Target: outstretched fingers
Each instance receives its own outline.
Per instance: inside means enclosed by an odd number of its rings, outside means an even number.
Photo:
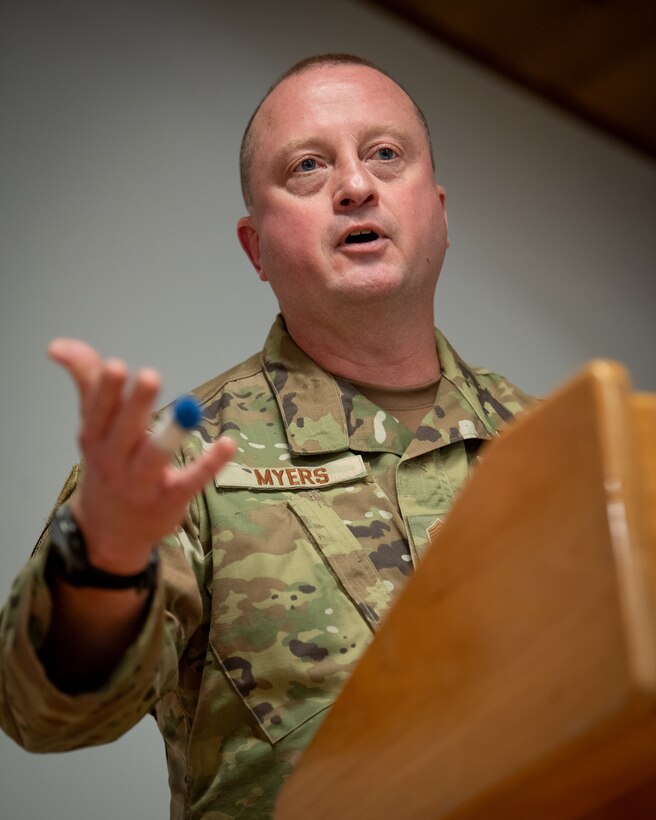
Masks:
[[[85,463],[85,477],[77,497],[75,513],[91,546],[99,553],[110,550],[115,561],[133,560],[136,552],[141,556],[182,521],[188,504],[214,477],[235,453],[236,445],[228,438],[220,439],[192,462],[177,470],[171,466],[170,455],[157,447],[148,431],[154,401],[160,388],[160,377],[155,370],[141,369],[131,380],[127,365],[116,359],[103,360],[94,349],[82,341],[63,338],[52,341],[49,349],[50,358],[67,370],[78,388],[81,412],[79,439]]]
[[[104,438],[110,428],[114,417],[122,401],[123,393],[128,377],[128,371],[126,365],[118,360],[111,359],[102,363],[95,383],[88,391],[85,410],[83,414],[83,427],[80,437],[85,439],[84,444]]]
[[[76,384],[79,394],[81,422],[79,438],[81,448],[85,457],[92,451],[115,464],[127,462],[146,437],[146,430],[152,414],[152,407],[160,387],[159,373],[151,369],[143,369],[137,373],[132,383],[128,384],[130,375],[126,364],[118,359],[103,360],[93,348],[83,341],[66,338],[52,340],[48,350],[51,359],[66,369]]]
[[[137,374],[122,404],[116,413],[111,431],[108,435],[108,445],[111,449],[116,459],[128,462],[148,440],[147,428],[152,416],[154,401],[160,389],[160,378],[158,373],[151,369],[142,369]]]

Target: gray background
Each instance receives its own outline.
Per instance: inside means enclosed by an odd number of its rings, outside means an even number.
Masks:
[[[1,276],[0,321],[0,448],[4,476],[0,500],[4,539],[0,560],[0,599],[26,558],[68,468],[75,459],[76,406],[72,385],[43,355],[49,338],[60,334],[84,337],[105,353],[161,369],[166,385],[163,401],[203,381],[259,348],[273,317],[276,301],[250,268],[237,243],[234,225],[243,212],[237,174],[238,143],[248,116],[274,77],[297,59],[319,51],[353,51],[380,63],[410,89],[427,113],[437,147],[438,177],[447,189],[452,244],[437,295],[437,320],[466,359],[500,370],[531,392],[546,393],[590,357],[612,357],[627,363],[639,388],[656,390],[654,241],[655,167],[644,158],[500,80],[392,18],[350,0],[290,0],[230,3],[219,0],[3,0],[0,9],[0,254]],[[32,756],[0,736],[0,814],[7,819],[162,818],[169,812],[163,748],[149,718],[118,742],[106,748],[46,757]]]

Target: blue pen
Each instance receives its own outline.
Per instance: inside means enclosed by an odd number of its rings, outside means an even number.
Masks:
[[[189,434],[199,423],[201,416],[200,406],[193,396],[187,395],[178,399],[163,411],[161,417],[155,424],[152,431],[152,441],[162,452],[173,453],[180,447]]]

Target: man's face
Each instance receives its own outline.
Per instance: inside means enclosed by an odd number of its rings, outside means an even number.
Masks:
[[[434,182],[427,138],[410,98],[390,79],[369,67],[354,65],[327,65],[311,68],[282,82],[262,105],[254,123],[254,144],[251,161],[252,214],[239,221],[239,239],[263,280],[269,280],[287,320],[315,315],[358,301],[410,297],[395,304],[412,304],[413,299],[431,300],[448,243],[443,189]]]

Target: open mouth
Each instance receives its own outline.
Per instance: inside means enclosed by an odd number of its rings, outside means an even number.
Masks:
[[[354,231],[346,236],[344,243],[347,244],[362,244],[372,242],[379,238],[379,234],[373,231],[367,230],[362,231]]]

